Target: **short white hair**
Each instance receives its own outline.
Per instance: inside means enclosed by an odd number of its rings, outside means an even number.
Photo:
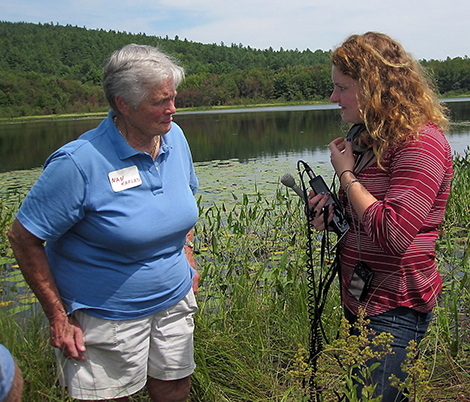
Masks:
[[[125,46],[111,55],[103,70],[103,87],[106,98],[111,108],[117,113],[119,112],[115,99],[119,94],[132,108],[137,109],[140,104],[147,96],[150,90],[156,85],[168,79],[172,79],[176,89],[180,85],[184,78],[184,69],[177,64],[176,60],[162,52],[158,48],[145,45],[130,44]]]

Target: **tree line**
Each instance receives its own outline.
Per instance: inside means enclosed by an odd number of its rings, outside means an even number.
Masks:
[[[332,89],[329,57],[330,51],[256,49],[240,44],[202,44],[185,39],[151,36],[141,33],[135,34],[131,33],[90,29],[70,25],[19,23],[0,21],[0,117],[106,111],[107,105],[100,86],[103,63],[112,52],[129,43],[145,44],[155,46],[176,58],[185,69],[187,78],[180,87],[177,102],[178,108],[301,101],[313,101],[327,99]],[[434,76],[438,93],[454,95],[470,93],[470,58],[458,58],[441,60],[421,60],[422,65]]]

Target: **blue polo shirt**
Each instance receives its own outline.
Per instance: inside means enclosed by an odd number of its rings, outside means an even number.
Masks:
[[[56,284],[69,313],[77,309],[85,309],[88,314],[102,318],[115,320],[139,318],[167,308],[182,299],[191,288],[193,272],[184,254],[185,236],[198,220],[198,207],[194,196],[198,187],[190,150],[182,130],[173,122],[169,132],[163,136],[159,154],[154,162],[150,155],[136,150],[129,145],[115,127],[112,111],[99,126],[59,149],[46,161],[43,173],[25,198],[17,217],[26,229],[41,239],[46,240],[46,252]]]

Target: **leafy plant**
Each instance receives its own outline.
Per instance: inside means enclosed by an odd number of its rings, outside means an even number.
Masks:
[[[410,402],[416,402],[424,400],[424,397],[430,392],[429,379],[430,372],[426,366],[424,360],[419,357],[419,351],[417,343],[413,340],[411,340],[407,349],[408,353],[405,362],[401,364],[402,371],[408,374],[408,376],[405,381],[401,382],[396,376],[392,374],[391,385],[397,387],[407,397]]]
[[[16,213],[21,203],[22,196],[11,194],[7,194],[5,198],[0,198],[0,244],[4,245],[0,249],[0,266],[3,266],[4,264],[13,262],[14,260],[13,252],[9,245],[8,236],[8,232],[16,216]]]
[[[338,401],[344,394],[355,400],[354,391],[359,384],[365,385],[363,392],[356,400],[373,400],[373,387],[367,382],[375,366],[368,367],[371,358],[379,358],[388,352],[389,337],[373,337],[364,329],[359,337],[350,337],[348,323],[339,319],[342,315],[338,290],[332,286],[323,317],[330,340],[339,332],[338,339],[328,343],[319,357],[318,372],[313,374],[308,365],[307,347],[309,340],[308,287],[306,265],[306,239],[303,213],[298,197],[280,189],[267,197],[256,190],[252,194],[234,195],[232,201],[218,204],[199,199],[200,219],[195,229],[196,257],[201,275],[200,291],[197,296],[200,310],[196,316],[195,353],[197,368],[192,378],[191,401],[219,402],[226,401],[299,401],[308,399],[306,384],[315,374],[324,401]],[[410,398],[424,402],[466,400],[470,391],[469,265],[464,252],[468,234],[468,208],[452,206],[469,195],[460,193],[468,190],[465,184],[454,185],[438,248],[438,267],[444,282],[442,294],[428,333],[421,345],[421,356],[417,361],[411,348],[409,365],[405,367],[410,376],[404,384]],[[8,346],[17,360],[27,381],[23,400],[34,402],[51,401],[67,401],[67,396],[57,383],[54,352],[48,345],[48,327],[41,309],[35,304],[27,311],[12,315],[11,306],[0,307],[0,342]],[[454,159],[457,180],[463,184],[470,175],[467,164]],[[18,203],[15,198],[1,201],[12,218]],[[148,394],[144,391],[132,397],[132,401],[149,401]],[[7,244],[2,242],[1,253],[7,253]],[[434,391],[426,393],[429,386]]]
[[[350,335],[351,326],[345,318],[342,319],[338,337],[331,344],[326,346],[319,359],[319,369],[316,375],[322,400],[327,401],[338,400],[340,395],[345,395],[350,402],[362,401],[379,402],[382,396],[374,396],[375,385],[371,383],[371,374],[379,365],[382,358],[387,354],[392,353],[391,346],[393,338],[389,333],[382,333],[378,335],[367,326],[371,322],[364,317],[364,312],[361,312],[355,325],[360,335]],[[358,389],[361,390],[358,396]]]

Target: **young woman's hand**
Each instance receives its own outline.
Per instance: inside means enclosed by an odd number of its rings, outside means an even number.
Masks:
[[[331,155],[330,160],[339,178],[342,172],[349,170],[353,171],[355,162],[355,158],[353,153],[352,144],[350,140],[346,140],[342,137],[334,140],[329,144]]]
[[[321,231],[325,229],[325,224],[324,207],[329,198],[329,193],[324,193],[316,194],[312,189],[309,194],[308,209],[306,212],[309,214],[309,223],[314,226],[317,230]],[[331,203],[328,208],[328,214],[327,221],[329,225],[334,215],[333,210],[333,206]]]

